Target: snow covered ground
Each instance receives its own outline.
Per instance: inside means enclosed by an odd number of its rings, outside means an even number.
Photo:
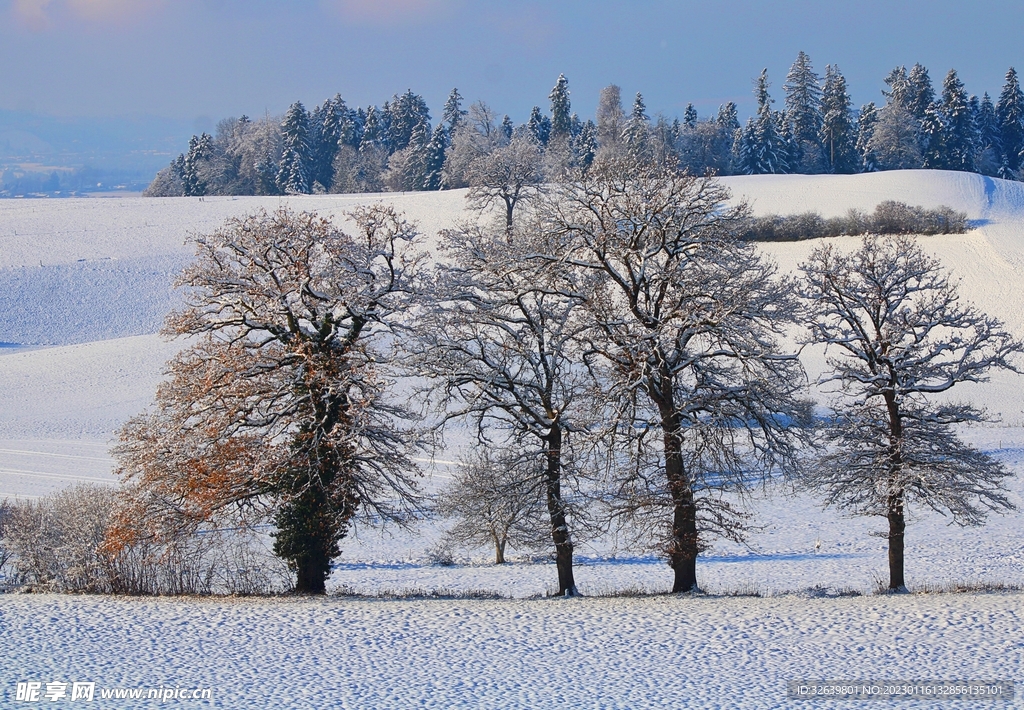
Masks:
[[[556,577],[551,563],[513,555],[513,564],[495,567],[484,550],[459,552],[453,567],[430,564],[441,531],[429,524],[413,531],[360,528],[347,540],[329,587],[365,596],[441,591],[509,597],[501,600],[332,598],[327,600],[124,600],[0,594],[0,706],[13,705],[17,681],[95,681],[98,687],[183,685],[213,687],[216,707],[525,707],[569,703],[583,707],[793,707],[831,705],[785,698],[787,680],[1022,680],[1021,593],[840,597],[838,593],[870,593],[885,574],[884,540],[870,534],[884,522],[822,513],[814,499],[774,488],[752,502],[760,526],[747,545],[718,544],[699,562],[698,581],[711,596],[544,600]],[[282,204],[334,214],[378,198],[397,206],[429,237],[461,216],[463,191],[395,195],[247,198],[0,201],[0,498],[36,497],[78,481],[114,483],[108,445],[119,424],[148,405],[165,363],[178,346],[156,335],[166,310],[178,301],[170,282],[192,253],[186,236],[213,230],[227,217]],[[726,178],[737,199],[747,198],[757,213],[818,212],[828,217],[893,199],[927,207],[944,204],[966,212],[976,228],[967,234],[924,238],[924,246],[960,277],[962,294],[1024,335],[1024,185],[959,173],[908,171],[852,176],[771,176]],[[1024,585],[1023,512],[994,517],[984,528],[961,530],[937,515],[916,510],[907,530],[907,578],[912,589],[942,588],[957,584]],[[671,578],[664,561],[629,550],[622,541],[611,537],[579,545],[577,580],[584,595],[667,591]],[[1024,378],[999,374],[989,384],[960,389],[956,395],[983,404],[1003,421],[966,435],[1019,473],[1011,484],[1013,501],[1024,506]],[[793,271],[814,243],[764,245],[783,271]],[[812,379],[822,366],[822,352],[808,348],[802,357]],[[909,707],[969,707],[979,702],[902,701]],[[447,476],[448,465],[426,466],[434,488]],[[144,707],[146,703],[123,701],[99,707]],[[762,598],[725,596],[756,591]]]
[[[452,708],[825,708],[874,707],[940,708],[1021,707],[1019,685],[1015,701],[967,700],[799,700],[786,697],[790,681],[893,683],[933,681],[988,682],[1020,679],[1024,650],[1020,634],[1024,615],[1019,594],[837,598],[640,598],[509,600],[392,600],[118,599],[24,595],[0,597],[2,707],[34,707],[14,700],[15,682],[94,682],[96,707],[349,708],[355,709]],[[100,701],[100,690],[179,687],[212,690],[212,701]]]

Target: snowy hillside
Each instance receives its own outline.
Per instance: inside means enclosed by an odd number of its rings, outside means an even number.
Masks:
[[[155,335],[167,309],[177,301],[170,282],[191,254],[187,236],[212,231],[228,217],[282,204],[337,216],[357,205],[381,200],[394,205],[419,225],[429,245],[437,231],[452,225],[463,213],[464,191],[357,196],[339,195],[280,198],[191,198],[0,201],[0,344],[0,454],[0,496],[36,497],[75,480],[112,480],[106,448],[117,425],[149,405],[164,363],[178,346]],[[965,212],[976,228],[967,234],[924,238],[923,245],[961,278],[962,294],[1024,336],[1024,207],[1024,185],[963,173],[924,171],[907,171],[845,176],[766,176],[725,178],[736,200],[747,200],[757,214],[814,211],[830,217],[854,208],[870,211],[881,201],[891,199],[928,207],[944,204]],[[1024,443],[1018,428],[1024,426],[1024,384],[1013,375],[997,375],[991,384],[958,390],[1002,417],[1002,430],[974,433],[995,450]],[[349,544],[345,561],[355,565],[406,554],[365,531],[365,555]],[[762,249],[786,271],[793,271],[814,246],[813,242],[765,244]],[[836,521],[816,516],[813,502],[805,500],[805,533],[813,539]],[[835,532],[858,530],[846,544],[877,549],[879,541],[866,538],[859,528],[871,522],[843,520]],[[802,355],[812,380],[821,367],[822,352],[808,348]],[[799,542],[766,534],[761,547],[783,552]],[[797,585],[802,572],[763,582],[774,589]],[[992,570],[984,564],[960,576],[991,577]],[[422,555],[428,539],[400,544]],[[423,584],[452,582],[427,572]],[[526,582],[516,595],[534,593],[533,582]],[[351,583],[343,565],[338,583]],[[660,563],[650,560],[657,570],[652,585],[661,577]],[[870,578],[860,577],[858,586],[870,586]],[[759,574],[744,574],[739,581],[756,579]],[[358,568],[351,581],[366,576]],[[770,517],[775,506],[762,506]],[[820,557],[813,564],[829,567]]]
[[[1017,680],[1024,663],[1020,593],[844,597],[872,591],[886,573],[885,540],[872,535],[883,523],[822,512],[816,499],[774,488],[752,501],[758,528],[746,546],[720,542],[698,560],[698,581],[711,597],[544,600],[556,577],[552,561],[512,557],[514,564],[494,566],[484,550],[459,552],[454,566],[432,565],[430,552],[442,532],[431,524],[412,531],[359,528],[347,538],[327,588],[368,596],[442,590],[470,596],[479,592],[513,599],[156,600],[0,595],[0,706],[13,705],[16,681],[94,681],[99,689],[186,685],[214,689],[213,707],[535,707],[555,703],[586,707],[811,707],[785,696],[788,680],[951,680],[987,682]],[[166,361],[179,346],[156,335],[165,312],[178,301],[170,282],[192,254],[184,239],[214,229],[228,217],[283,204],[333,215],[377,199],[396,205],[429,238],[461,217],[464,191],[371,196],[0,201],[0,497],[37,497],[73,482],[113,482],[108,446],[118,425],[149,405]],[[967,234],[922,238],[921,245],[961,278],[961,293],[1024,338],[1024,185],[961,173],[908,171],[848,176],[767,176],[726,178],[736,200],[747,199],[757,214],[815,211],[827,217],[893,200],[931,208],[943,204],[967,213],[975,228]],[[917,510],[907,526],[907,578],[912,589],[967,584],[1024,585],[1023,512],[993,517],[984,529],[951,528],[945,518]],[[577,546],[576,584],[586,596],[668,591],[672,575],[663,560],[626,549],[622,540],[610,537]],[[1024,509],[1024,378],[1000,374],[990,383],[957,390],[1002,417],[1001,424],[969,431],[967,438],[1017,472],[1010,485],[1012,501]],[[792,272],[816,245],[806,242],[761,246],[784,272]],[[810,347],[800,355],[812,379],[822,366],[823,352]],[[426,468],[434,487],[447,476],[448,451]],[[975,707],[973,700],[942,702],[941,707]],[[907,707],[938,707],[931,701],[907,701]],[[1019,699],[990,705],[1024,707]]]

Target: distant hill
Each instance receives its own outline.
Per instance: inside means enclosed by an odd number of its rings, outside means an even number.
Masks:
[[[62,118],[22,112],[0,111],[0,196],[29,196],[42,193],[52,197],[73,193],[86,194],[94,192],[127,191],[141,192],[152,181],[153,177],[179,150],[196,128],[193,122],[171,120],[151,117],[107,118]]]

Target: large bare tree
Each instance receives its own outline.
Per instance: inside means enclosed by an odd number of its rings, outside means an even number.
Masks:
[[[410,442],[399,423],[408,414],[387,398],[386,342],[411,304],[417,263],[412,244],[416,230],[391,208],[375,206],[351,213],[359,233],[352,237],[318,215],[282,210],[232,219],[213,234],[197,238],[197,258],[178,281],[186,290],[187,307],[167,317],[166,334],[191,338],[186,348],[168,364],[168,379],[159,387],[153,412],[131,420],[123,429],[115,452],[128,499],[112,532],[109,546],[115,550],[136,540],[191,532],[225,511],[266,513],[276,525],[275,552],[294,568],[299,592],[322,593],[338,544],[360,506],[386,516],[398,515],[415,494],[415,466],[407,455]]]
[[[810,342],[823,343],[833,351],[823,382],[836,382],[841,389],[833,422],[824,435],[829,450],[810,471],[810,484],[824,492],[826,503],[862,514],[884,516],[888,522],[889,589],[905,590],[904,551],[907,505],[913,502],[949,515],[960,525],[978,525],[988,511],[1013,509],[1001,483],[1010,473],[998,462],[959,439],[954,427],[986,420],[984,412],[968,404],[955,404],[937,396],[964,382],[984,382],[992,369],[1018,370],[1014,360],[1023,347],[998,321],[963,303],[939,264],[910,237],[866,237],[858,250],[847,254],[832,244],[816,249],[803,266],[802,294],[810,308]]]
[[[543,462],[542,485],[549,515],[551,540],[555,548],[559,595],[576,595],[573,565],[572,509],[566,497],[567,479],[574,470],[570,444],[571,436],[582,436],[586,427],[579,424],[586,409],[582,402],[587,380],[578,356],[574,359],[574,339],[578,325],[573,315],[580,301],[561,288],[536,255],[548,249],[537,241],[538,230],[518,227],[512,237],[504,230],[467,225],[447,232],[443,255],[448,263],[438,268],[434,291],[440,300],[420,320],[419,370],[440,384],[439,409],[445,419],[467,417],[474,423],[482,446],[522,444],[529,450],[540,449]]]
[[[804,377],[796,356],[781,354],[775,338],[793,315],[793,298],[751,246],[735,239],[735,229],[746,213],[744,206],[726,207],[727,189],[718,182],[665,169],[613,162],[597,166],[586,176],[554,188],[545,206],[545,227],[558,247],[548,252],[559,268],[574,271],[586,313],[587,362],[598,376],[608,415],[625,447],[612,453],[629,453],[619,470],[619,490],[627,494],[625,504],[632,513],[655,510],[661,513],[664,549],[674,573],[673,592],[696,590],[696,560],[710,535],[742,536],[744,517],[722,492],[741,493],[768,471],[791,464],[797,430],[791,426],[800,409],[796,396]]]

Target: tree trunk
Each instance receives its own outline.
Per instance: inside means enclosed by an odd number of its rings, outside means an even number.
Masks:
[[[887,516],[889,524],[888,546],[889,580],[889,589],[895,591],[906,591],[904,572],[904,542],[905,532],[904,495],[901,491],[888,497],[888,512]]]
[[[495,564],[505,564],[506,561],[504,556],[504,552],[506,543],[504,540],[500,540],[496,538],[495,541]]]
[[[889,470],[890,481],[887,502],[887,518],[889,523],[888,546],[888,557],[890,578],[889,589],[896,591],[905,591],[904,562],[905,498],[902,480],[902,456],[901,449],[903,437],[902,419],[898,404],[892,390],[883,394],[888,413],[890,433]]]
[[[567,522],[564,503],[561,493],[561,461],[562,431],[560,425],[556,424],[544,440],[546,460],[546,499],[551,524],[552,538],[555,548],[558,579],[558,596],[576,596],[578,592],[575,584],[573,570],[573,548]]]
[[[506,236],[510,241],[513,230],[513,221],[514,203],[507,198],[505,199],[506,209]]]
[[[299,594],[312,594],[321,595],[326,593],[325,587],[326,577],[323,567],[323,561],[305,557],[296,561],[297,578],[295,592]]]
[[[691,483],[685,473],[682,457],[682,436],[679,418],[671,401],[658,403],[662,418],[666,477],[673,503],[673,515],[670,546],[668,551],[669,563],[675,574],[672,593],[697,591],[696,564],[699,550],[696,520],[696,507]]]

